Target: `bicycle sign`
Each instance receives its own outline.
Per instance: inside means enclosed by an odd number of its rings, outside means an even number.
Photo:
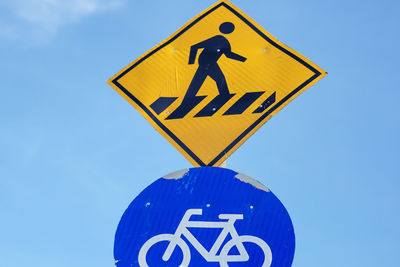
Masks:
[[[183,251],[183,259],[180,266],[189,266],[191,259],[190,251],[189,247],[181,237],[184,236],[190,243],[201,255],[207,262],[218,262],[221,267],[228,267],[228,262],[245,262],[249,260],[249,256],[243,244],[249,242],[256,244],[262,249],[264,256],[264,261],[261,267],[270,267],[272,260],[272,253],[270,248],[266,242],[256,236],[246,235],[239,236],[235,228],[234,223],[238,220],[243,220],[243,214],[219,214],[219,219],[228,221],[221,221],[217,222],[211,221],[190,221],[191,215],[202,215],[203,209],[190,209],[187,210],[174,234],[160,234],[153,237],[146,241],[140,250],[138,260],[140,266],[148,267],[146,256],[149,249],[158,242],[168,241],[169,244],[162,257],[163,261],[168,261],[177,246]],[[187,228],[222,228],[221,232],[209,251],[208,252]],[[235,245],[240,255],[229,255],[230,251]],[[217,254],[229,233],[232,239],[225,243],[219,255]]]
[[[295,245],[294,229],[290,217],[282,203],[268,188],[250,177],[225,168],[207,167],[182,170],[160,178],[140,193],[132,202],[122,217],[115,236],[114,249],[114,257],[116,261],[116,267],[219,267],[237,266],[264,267],[291,267],[294,255]]]

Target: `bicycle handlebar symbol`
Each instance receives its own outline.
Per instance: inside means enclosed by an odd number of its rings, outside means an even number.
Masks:
[[[190,218],[193,215],[202,215],[202,209],[188,209],[184,215],[174,234],[160,234],[151,238],[144,243],[139,252],[138,260],[141,267],[148,267],[146,256],[149,249],[156,243],[164,241],[168,241],[169,243],[162,257],[163,261],[168,261],[177,246],[183,251],[183,260],[179,267],[185,267],[189,266],[191,260],[191,256],[189,247],[181,236],[185,237],[207,262],[219,262],[221,267],[228,267],[228,262],[245,262],[249,260],[249,256],[243,244],[247,242],[256,244],[261,248],[264,254],[264,261],[261,267],[270,267],[272,260],[272,253],[270,248],[266,242],[257,237],[249,235],[243,235],[239,236],[234,226],[235,220],[243,220],[243,214],[219,214],[219,219],[228,221],[191,221]],[[205,249],[203,245],[195,238],[188,228],[222,228],[221,232],[209,251]],[[239,253],[238,255],[228,255],[229,252],[235,245]],[[229,233],[232,238],[223,246],[218,256],[217,254]]]

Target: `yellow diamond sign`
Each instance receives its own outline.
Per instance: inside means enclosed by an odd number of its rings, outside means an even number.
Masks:
[[[128,101],[168,140],[195,166],[218,166],[269,119],[302,92],[322,78],[327,73],[303,56],[280,42],[240,10],[227,1],[220,1],[190,21],[170,37],[133,62],[108,81],[111,86]]]

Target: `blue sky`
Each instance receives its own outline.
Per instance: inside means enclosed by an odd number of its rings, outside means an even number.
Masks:
[[[134,1],[122,0],[3,0],[0,4],[0,70],[2,103],[0,107],[0,257],[2,266],[15,267],[113,266],[113,238],[121,215],[135,196],[160,176],[191,166],[145,119],[105,82],[112,75],[171,34],[190,19],[215,2],[207,0]],[[397,267],[400,235],[399,194],[400,124],[398,103],[400,92],[397,80],[399,76],[398,30],[400,5],[398,1],[322,1],[309,0],[257,1],[233,0],[231,1],[281,41],[309,58],[329,73],[324,79],[301,95],[274,117],[228,159],[228,167],[257,179],[270,188],[284,203],[292,218],[297,238],[293,267],[374,267],[378,266]]]

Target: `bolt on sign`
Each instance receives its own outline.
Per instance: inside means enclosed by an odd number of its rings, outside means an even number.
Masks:
[[[244,13],[228,1],[223,0],[215,4],[190,21],[168,38],[123,69],[107,82],[137,109],[145,118],[195,166],[219,166],[241,145],[268,120],[297,96],[326,75],[325,71],[297,52],[280,42]]]

